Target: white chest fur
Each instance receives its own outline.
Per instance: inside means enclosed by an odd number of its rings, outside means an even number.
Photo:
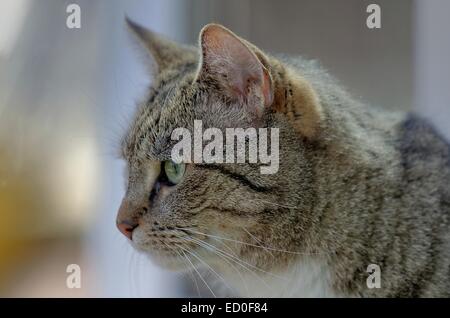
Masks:
[[[331,286],[329,269],[325,262],[311,259],[304,259],[293,264],[283,271],[269,273],[253,268],[249,269],[239,268],[239,273],[237,273],[237,268],[232,271],[227,271],[224,277],[237,292],[240,296],[247,297],[303,297],[307,298],[314,297],[341,297],[345,295],[339,295],[334,292]]]

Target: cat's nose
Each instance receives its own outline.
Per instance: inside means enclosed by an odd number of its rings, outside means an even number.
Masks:
[[[138,225],[140,216],[142,216],[142,212],[141,209],[138,209],[125,198],[122,202],[118,212],[117,217],[116,223],[117,227],[121,233],[131,240],[133,231]],[[146,206],[142,209],[146,210]]]
[[[138,224],[132,223],[127,222],[129,221],[122,221],[121,223],[117,223],[117,226],[120,232],[124,235],[129,239],[131,240],[132,238],[132,234],[133,230],[137,227]]]

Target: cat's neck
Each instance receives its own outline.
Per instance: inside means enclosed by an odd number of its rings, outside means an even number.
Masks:
[[[334,291],[330,274],[331,272],[327,262],[322,257],[304,256],[295,261],[288,267],[280,271],[274,271],[274,270],[262,272],[256,268],[239,269],[240,274],[233,270],[228,269],[222,273],[232,289],[241,297],[299,297],[312,298],[325,297],[329,298],[346,296]]]

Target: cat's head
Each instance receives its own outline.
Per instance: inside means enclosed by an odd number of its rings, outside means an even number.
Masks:
[[[265,269],[285,265],[296,254],[283,252],[298,249],[303,235],[312,220],[310,213],[314,195],[311,183],[313,179],[308,152],[319,129],[321,117],[320,107],[316,94],[306,81],[277,60],[265,54],[254,46],[220,25],[210,24],[203,28],[199,37],[199,49],[175,44],[132,22],[127,23],[149,55],[153,79],[148,97],[139,108],[132,124],[123,140],[122,153],[128,165],[128,186],[117,217],[118,227],[131,241],[136,248],[151,255],[154,261],[165,267],[180,270],[199,265],[235,266],[238,261]],[[260,163],[241,163],[187,163],[175,164],[171,159],[171,151],[177,141],[171,139],[174,129],[182,127],[189,129],[193,136],[194,120],[202,120],[203,129],[214,127],[225,132],[225,128],[279,128],[279,166],[276,173],[261,174]]]

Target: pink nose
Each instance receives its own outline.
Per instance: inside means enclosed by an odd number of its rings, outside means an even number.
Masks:
[[[124,235],[129,239],[131,240],[132,238],[132,234],[133,230],[137,227],[138,224],[131,223],[127,221],[122,221],[121,223],[117,223],[117,226],[120,232]]]
[[[142,214],[142,212],[147,210],[147,207],[143,206],[139,208],[129,203],[128,199],[124,199],[119,209],[117,217],[117,222],[116,220],[117,227],[121,233],[131,240],[133,231],[139,224],[139,219]]]

